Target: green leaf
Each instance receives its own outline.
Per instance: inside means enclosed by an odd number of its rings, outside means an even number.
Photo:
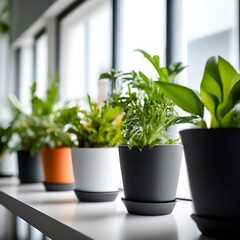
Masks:
[[[233,115],[234,107],[240,100],[239,96],[240,92],[240,76],[230,63],[221,57],[219,55],[218,62],[216,57],[209,58],[206,64],[202,81],[200,94],[203,102],[206,107],[209,111],[211,116],[211,128],[222,127],[231,127],[233,123]]]
[[[177,105],[180,107],[185,111],[189,113],[194,114],[203,118],[204,110],[204,106],[199,97],[194,91],[190,89],[183,86],[181,86],[177,84],[158,81],[155,83],[161,86],[160,87],[163,93]]]
[[[168,71],[169,76],[168,77],[168,82],[173,82],[177,74],[178,74],[187,67],[185,65],[184,67],[182,62],[178,62],[176,63],[170,64],[167,69]]]
[[[163,67],[160,69],[160,78],[159,79],[160,81],[169,82],[169,76],[167,68]]]
[[[102,73],[101,75],[100,73],[99,79],[103,80],[101,79],[107,79],[112,80],[113,78],[111,74],[107,73]]]
[[[15,117],[21,114],[24,114],[25,112],[21,106],[20,102],[19,101],[15,95],[11,94],[9,94],[8,99],[8,104],[10,108],[10,109]]]
[[[234,105],[238,103],[239,99],[239,86],[240,76],[232,66],[232,65],[225,60],[223,58],[219,57],[219,70],[221,77],[223,89],[223,100],[220,105],[219,103],[218,111],[221,117],[222,117],[226,114],[232,109]]]
[[[220,123],[216,115],[216,110],[217,112],[216,106],[217,108],[218,104],[216,97],[210,94],[204,90],[202,88],[201,92],[201,96],[203,100],[204,98],[205,105],[209,112],[210,112],[211,116],[211,127],[215,128],[220,127]]]
[[[217,59],[214,57],[210,57],[212,58],[209,58],[205,66],[205,68],[203,78],[200,87],[200,93],[203,102],[206,107],[210,112],[212,117],[216,115],[216,111],[217,105],[221,102],[223,97],[222,88],[221,78],[218,70]]]
[[[221,120],[221,127],[226,128],[233,126],[234,116],[234,108],[232,109],[227,113],[225,114]]]
[[[152,57],[150,54],[143,50],[139,49],[135,50],[136,51],[142,53],[145,58],[151,63],[158,73],[160,77],[161,74],[160,69],[160,60],[159,56],[155,55]]]
[[[240,100],[240,75],[238,74],[237,76],[238,80],[234,85],[232,88],[230,94],[229,92],[228,104],[231,104],[231,106],[234,106],[238,104]]]
[[[229,94],[233,86],[240,80],[238,74],[231,64],[227,61],[221,57],[219,55],[219,60],[218,64],[219,72],[220,73],[223,90],[223,101],[224,103],[228,101]]]

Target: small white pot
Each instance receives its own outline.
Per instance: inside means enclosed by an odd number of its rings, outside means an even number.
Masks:
[[[75,185],[77,190],[92,192],[109,192],[118,191],[120,184],[121,180],[119,157],[118,148],[73,148],[72,150],[73,172],[74,170]]]
[[[10,176],[14,175],[14,176],[18,175],[18,165],[17,160],[16,153],[6,153],[0,161],[0,175],[5,176]]]

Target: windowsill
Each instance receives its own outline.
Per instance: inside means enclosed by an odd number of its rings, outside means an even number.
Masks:
[[[51,238],[56,239],[100,239],[105,240],[112,239],[116,240],[125,239],[173,239],[177,240],[198,239],[201,235],[196,225],[190,216],[193,211],[191,201],[178,200],[172,214],[161,216],[140,216],[128,214],[127,210],[121,200],[123,196],[123,192],[120,193],[117,199],[113,202],[93,203],[79,202],[73,191],[59,192],[47,192],[42,184],[31,184],[19,185],[18,179],[14,178],[0,179],[0,203],[2,205]]]

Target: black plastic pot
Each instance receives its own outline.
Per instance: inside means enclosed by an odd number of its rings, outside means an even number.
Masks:
[[[130,149],[126,146],[119,146],[119,153],[124,192],[125,197],[124,202],[136,203],[134,209],[131,213],[149,215],[159,215],[171,213],[175,204],[175,198],[178,182],[183,147],[180,145],[161,145],[151,148],[144,148],[141,152],[136,146]],[[136,206],[139,206],[149,208],[150,212],[142,211],[136,212]],[[170,208],[163,210],[163,205],[169,207],[169,203],[172,203]],[[156,206],[156,212],[154,212],[154,207],[151,206]],[[144,206],[138,203],[146,203]]]
[[[31,156],[29,151],[18,151],[17,153],[18,159],[19,175],[19,179],[21,183],[38,183],[43,182],[43,175],[42,164],[40,154],[36,154],[33,156]]]
[[[239,155],[240,141],[240,129],[190,129],[181,131],[180,134],[184,147],[191,191],[195,213],[192,217],[196,222],[199,228],[205,235],[213,237],[229,237],[230,234],[238,233],[240,225],[240,190],[240,159]],[[235,230],[238,230],[235,233],[234,230],[234,226],[238,226]]]

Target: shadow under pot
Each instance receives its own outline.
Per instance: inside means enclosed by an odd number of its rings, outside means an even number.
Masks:
[[[240,190],[240,161],[239,157],[240,135],[240,129],[188,129],[180,131],[180,135],[184,146],[187,168],[194,209],[195,213],[192,216],[200,231],[207,236],[216,238],[235,239],[235,236],[239,235],[240,219]]]
[[[17,152],[18,164],[18,177],[21,183],[42,183],[43,179],[43,173],[41,160],[40,153],[38,153],[32,156],[29,151],[22,150]]]
[[[72,148],[72,156],[74,173],[75,183],[75,193],[79,201],[94,202],[101,202],[114,201],[119,193],[120,181],[120,170],[118,148]]]
[[[172,212],[176,203],[176,192],[178,183],[183,147],[181,144],[170,145],[159,145],[152,148],[146,147],[143,150],[139,150],[136,146],[130,149],[126,146],[119,146],[119,152],[121,169],[124,192],[125,198],[122,199],[129,213],[140,215],[166,215]]]
[[[54,148],[56,149],[46,148],[42,149],[42,158],[44,177],[44,185],[47,191],[62,191],[73,190],[75,185],[74,184],[74,178],[72,165],[71,148],[65,147],[61,148]]]

